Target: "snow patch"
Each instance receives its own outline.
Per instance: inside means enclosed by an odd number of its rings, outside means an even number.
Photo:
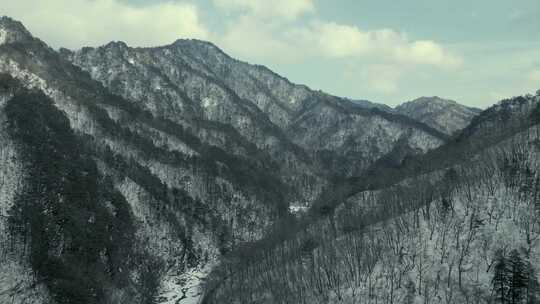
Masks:
[[[53,91],[49,88],[44,80],[38,76],[20,67],[18,63],[12,60],[0,58],[0,71],[11,74],[15,78],[21,81],[26,87],[31,88],[39,89],[49,96],[53,95]]]
[[[202,99],[203,103],[203,106],[205,109],[210,108],[216,107],[217,105],[217,103],[215,99],[207,97],[206,97]]]
[[[29,265],[23,265],[20,261],[16,261],[17,256],[13,255],[14,259],[7,258],[3,257],[4,261],[0,261],[0,303],[21,304],[32,304],[53,303],[44,284],[39,282],[36,277],[34,277]]]
[[[168,275],[164,278],[158,299],[158,303],[163,304],[199,304],[203,293],[202,284],[212,269],[212,265],[208,265],[200,269],[192,269],[189,271],[179,275],[173,275],[175,274]]]
[[[0,45],[3,44],[7,43],[8,34],[6,30],[1,28],[0,29]]]
[[[292,214],[299,215],[308,211],[310,202],[308,201],[303,201],[305,202],[299,201],[294,201],[289,204],[289,212]]]

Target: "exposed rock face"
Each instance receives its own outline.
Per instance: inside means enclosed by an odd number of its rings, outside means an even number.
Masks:
[[[412,118],[425,123],[430,126],[446,134],[451,135],[461,130],[467,126],[473,118],[481,112],[482,110],[461,105],[454,101],[440,98],[435,96],[436,97],[423,97],[401,104],[394,109],[398,113],[406,115]]]

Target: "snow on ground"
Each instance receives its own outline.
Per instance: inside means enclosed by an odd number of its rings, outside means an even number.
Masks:
[[[38,283],[36,278],[33,276],[29,265],[26,265],[20,261],[16,261],[17,257],[14,255],[11,257],[4,257],[0,264],[0,303],[19,304],[29,304],[52,303],[46,288],[43,283]]]
[[[289,208],[290,213],[295,214],[301,214],[307,212],[309,207],[305,205],[290,205]]]
[[[158,299],[158,303],[163,304],[196,304],[200,303],[202,295],[202,284],[212,268],[212,265],[206,265],[205,267],[198,269],[192,269],[182,274],[176,274],[172,273],[165,276],[164,280],[162,281],[162,285]]]
[[[0,45],[6,43],[7,39],[7,31],[3,29],[0,29]]]
[[[23,169],[13,142],[7,134],[6,125],[6,117],[3,111],[9,96],[0,96],[0,303],[5,303],[16,304],[23,303],[28,304],[51,303],[46,289],[44,285],[37,282],[29,265],[27,257],[28,248],[17,239],[10,235],[7,222],[9,210],[12,208],[17,191],[19,191],[23,183],[24,176]]]

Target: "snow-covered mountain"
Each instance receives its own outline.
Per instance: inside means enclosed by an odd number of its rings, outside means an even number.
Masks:
[[[290,217],[289,208],[309,206],[336,175],[345,176],[359,172],[399,144],[411,146],[411,153],[422,153],[443,143],[446,138],[429,127],[403,117],[356,109],[343,100],[293,84],[265,68],[236,61],[208,42],[180,40],[168,46],[148,49],[131,48],[120,42],[114,42],[100,48],[57,52],[29,33],[22,24],[7,17],[1,17],[0,71],[4,90],[2,116],[2,209],[1,226],[3,230],[2,248],[13,248],[3,251],[0,299],[14,303],[83,300],[84,303],[120,302],[139,302],[146,297],[159,298],[161,302],[177,301],[197,292],[199,277],[225,254],[242,242],[257,240],[266,234],[276,220]],[[81,190],[85,200],[79,202],[70,189],[81,183],[87,186]],[[51,199],[36,200],[26,209],[28,197],[46,195]],[[114,230],[120,239],[130,240],[124,247],[117,241],[110,242]],[[85,235],[76,230],[81,225],[89,227]],[[73,202],[93,206],[89,211]],[[340,163],[340,159],[352,160],[351,164]],[[119,263],[121,253],[127,258]],[[74,269],[88,269],[80,274]],[[17,222],[12,220],[17,209]],[[20,136],[34,133],[41,136]]]
[[[260,241],[263,250],[242,253],[242,264],[232,259],[215,270],[205,296],[205,303],[219,303],[224,298],[230,303],[440,303],[513,303],[537,303],[540,296],[540,287],[538,275],[540,259],[540,229],[538,222],[540,187],[540,93],[505,100],[485,111],[455,139],[439,148],[393,168],[380,166],[374,182],[361,179],[349,181],[360,185],[355,189],[340,188],[340,192],[348,191],[330,212],[295,229],[294,237]],[[233,270],[235,276],[225,276]]]
[[[415,151],[422,153],[443,143],[446,135],[417,122],[380,111],[356,107],[353,102],[294,84],[264,67],[245,63],[231,58],[213,44],[196,40],[179,40],[170,45],[156,48],[131,48],[120,42],[110,44],[97,48],[86,48],[73,52],[65,50],[61,53],[76,65],[89,72],[91,76],[101,82],[113,92],[121,95],[154,113],[156,116],[179,120],[187,120],[186,124],[193,126],[192,120],[205,120],[230,125],[249,141],[270,153],[271,157],[284,166],[283,175],[291,175],[287,182],[304,188],[309,185],[317,185],[300,200],[309,201],[317,196],[324,181],[313,182],[326,176],[347,176],[358,174],[374,161],[392,150],[397,143],[409,145]]]
[[[288,195],[294,191],[274,174],[280,170],[262,151],[232,131],[230,140],[224,135],[217,139],[246,151],[244,155],[230,152],[202,140],[188,127],[133,106],[132,102],[113,94],[83,71],[62,58],[59,54],[28,33],[20,23],[4,17],[0,21],[0,26],[7,38],[0,47],[0,68],[3,90],[1,114],[2,121],[1,212],[0,222],[3,233],[1,241],[0,302],[25,303],[136,303],[168,295],[164,300],[179,300],[184,289],[189,294],[197,292],[197,285],[192,291],[186,282],[197,282],[196,273],[203,271],[238,243],[260,238],[275,219],[288,213]],[[227,128],[219,125],[215,128],[227,134]]]
[[[371,109],[371,108],[375,108],[389,112],[393,112],[394,109],[391,107],[385,104],[372,102],[368,100],[357,99],[355,100],[351,100],[353,103],[361,107]]]
[[[400,220],[431,201],[424,195],[428,188],[438,193],[442,172],[452,166],[467,168],[459,162],[510,139],[521,142],[528,151],[535,141],[516,136],[538,124],[538,97],[528,96],[505,101],[477,116],[459,135],[451,138],[446,129],[387,109],[334,96],[292,83],[266,68],[233,59],[211,43],[195,40],[179,40],[167,46],[137,49],[116,41],[100,47],[57,51],[29,33],[20,22],[0,16],[0,303],[197,303],[200,299],[212,303],[324,303],[340,300],[355,287],[367,291],[358,280],[344,288],[340,275],[315,266],[329,260],[341,264],[350,261],[321,245],[340,247],[343,230],[379,226],[381,214],[366,212],[372,209],[392,211],[390,219]],[[414,276],[416,269],[400,264],[392,263],[402,276]],[[380,257],[394,259],[400,251],[390,245]],[[313,270],[326,272],[327,279],[301,277]],[[389,270],[372,261],[364,261],[367,268],[376,266],[380,277]],[[280,280],[294,274],[304,283],[283,284]],[[396,184],[406,184],[409,197],[394,189]],[[395,234],[417,240],[417,230]],[[365,268],[358,266],[354,275],[366,275]],[[408,260],[418,247],[408,246]],[[445,108],[431,109],[443,118]],[[282,242],[292,242],[294,246],[282,246]],[[274,269],[275,260],[284,264]],[[458,118],[460,111],[450,110]],[[527,154],[527,162],[536,154]]]
[[[460,104],[454,101],[435,96],[433,97],[421,97],[411,101],[403,103],[395,108],[396,112],[410,117],[425,123],[430,126],[446,134],[451,135],[461,130],[467,126],[473,118],[481,112],[480,109],[468,107]]]

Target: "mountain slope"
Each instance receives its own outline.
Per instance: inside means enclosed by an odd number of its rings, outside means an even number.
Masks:
[[[0,196],[0,303],[183,303],[197,300],[201,293],[201,279],[230,253],[287,228],[284,223],[295,223],[297,215],[290,214],[289,208],[299,206],[315,209],[335,185],[351,177],[364,177],[365,172],[390,157],[398,164],[442,145],[449,139],[447,135],[409,117],[376,109],[366,109],[346,100],[291,83],[268,69],[234,60],[210,43],[191,40],[180,40],[170,45],[156,48],[132,48],[120,42],[110,43],[102,47],[55,51],[29,33],[22,24],[3,16],[0,21]]]
[[[186,57],[185,50],[179,42],[167,47],[155,48],[130,48],[118,41],[97,49],[85,48],[73,54],[64,49],[63,54],[69,59],[89,72],[91,76],[104,84],[113,92],[123,96],[137,108],[149,111],[157,118],[169,119],[192,131],[202,142],[217,146],[229,152],[249,158],[253,156],[253,151],[268,158],[262,162],[273,162],[280,167],[279,173],[286,183],[294,185],[293,190],[303,186],[304,190],[285,199],[292,201],[310,201],[317,196],[321,188],[325,183],[324,178],[312,167],[312,161],[305,151],[289,140],[280,128],[273,124],[265,114],[254,104],[241,97],[202,66],[197,58]],[[252,149],[248,150],[235,144],[235,138],[246,145],[251,145]]]
[[[395,112],[405,115],[422,122],[448,135],[452,135],[466,127],[474,117],[481,112],[481,110],[464,106],[459,104],[455,101],[444,99],[435,96],[433,97],[423,97],[401,104],[395,108]]]
[[[311,90],[305,86],[293,84],[286,79],[261,66],[251,65],[231,58],[213,44],[196,40],[179,40],[170,45],[156,48],[131,48],[120,42],[110,44],[97,48],[84,48],[75,52],[63,51],[64,56],[90,74],[114,92],[145,107],[155,109],[156,115],[178,120],[193,120],[193,116],[230,125],[247,139],[270,152],[271,156],[284,166],[283,174],[295,174],[286,181],[300,188],[317,186],[312,190],[308,189],[309,196],[301,199],[308,202],[314,199],[327,181],[316,179],[357,174],[370,164],[394,148],[397,143],[409,145],[414,153],[421,153],[443,143],[446,138],[444,134],[432,130],[427,126],[379,111],[360,109],[351,101]],[[264,122],[265,116],[270,121],[263,128],[273,130],[274,134],[257,131],[257,124]],[[303,159],[293,152],[299,149],[304,151],[308,160]],[[179,106],[168,106],[168,110],[160,112],[160,108],[170,104]],[[255,116],[241,107],[248,108]],[[386,140],[378,141],[382,136]]]
[[[376,103],[366,100],[351,100],[351,102],[361,107],[370,109],[372,108],[376,108],[385,111],[389,112],[393,112],[393,108],[387,105],[380,103]]]
[[[318,214],[322,210],[333,210],[336,206],[357,193],[369,190],[373,190],[393,184],[409,177],[444,169],[452,166],[457,163],[462,163],[468,161],[483,150],[509,138],[517,133],[525,130],[538,123],[537,114],[539,110],[537,96],[525,95],[503,100],[477,115],[469,125],[445,144],[422,155],[412,155],[401,149],[396,149],[384,157],[379,159],[360,175],[333,183],[313,205],[312,211]]]
[[[8,75],[0,74],[0,180],[0,291],[0,301],[5,302],[14,300],[15,303],[43,303],[50,300],[49,292],[43,282],[36,285],[29,259],[20,259],[21,255],[25,250],[25,244],[13,242],[13,238],[8,222],[8,217],[17,196],[23,189],[25,177],[21,154],[16,147],[16,142],[8,133],[8,119],[4,111],[7,103],[21,87],[18,82]]]
[[[361,175],[372,164],[396,149],[408,150],[407,155],[414,155],[424,153],[443,144],[448,139],[446,135],[419,122],[402,115],[382,111],[376,108],[367,109],[359,107],[345,100],[323,94],[318,101],[298,114],[296,120],[289,128],[288,132],[294,140],[307,149],[311,149],[316,159],[325,165],[328,171],[341,173],[338,177],[348,177]]]
[[[264,240],[251,247],[264,249],[239,251],[214,271],[207,286],[204,303],[220,303],[223,298],[230,302],[287,303],[427,303],[431,302],[460,303],[497,303],[499,284],[510,284],[519,275],[523,285],[508,287],[514,295],[526,302],[535,303],[540,295],[538,272],[540,245],[538,219],[540,190],[539,131],[540,95],[531,95],[505,100],[480,114],[479,118],[454,141],[439,148],[441,152],[435,151],[419,157],[424,164],[421,171],[412,172],[405,163],[398,169],[409,172],[391,180],[383,176],[379,183],[373,183],[352,195],[346,196],[333,212],[321,217],[313,217],[295,227],[296,234],[279,240],[271,239]],[[435,155],[444,151],[452,157],[445,163],[429,166]],[[493,125],[499,126],[492,134],[481,131],[492,129]],[[509,265],[520,265],[520,270],[504,268]],[[457,158],[449,153],[458,153]]]
[[[228,153],[218,147],[203,143],[188,129],[170,120],[155,118],[151,113],[132,107],[130,102],[109,92],[86,74],[63,59],[55,52],[26,32],[20,23],[2,17],[0,24],[10,38],[0,45],[0,71],[12,75],[16,80],[6,75],[2,84],[9,92],[16,82],[27,89],[43,91],[47,97],[31,98],[6,95],[2,100],[12,105],[27,102],[31,105],[50,98],[48,109],[61,118],[46,123],[61,123],[62,132],[73,133],[81,143],[86,155],[90,155],[99,176],[111,181],[113,190],[128,204],[134,227],[134,242],[142,245],[134,248],[128,263],[140,264],[141,268],[125,270],[126,275],[136,277],[138,281],[124,283],[132,292],[123,292],[121,288],[111,287],[106,279],[93,282],[103,293],[83,296],[66,295],[54,276],[38,271],[38,280],[47,286],[33,284],[31,277],[24,293],[37,294],[35,302],[48,302],[49,294],[57,302],[81,303],[98,302],[144,302],[143,298],[167,293],[167,288],[183,288],[193,270],[203,270],[238,242],[259,238],[275,218],[287,213],[287,205],[284,196],[291,190],[271,174],[272,162],[256,161],[257,153],[251,159]],[[7,139],[3,154],[2,179],[8,182],[1,192],[7,200],[2,202],[2,213],[9,214],[15,205],[13,192],[20,183],[25,187],[35,187],[37,182],[30,180],[22,182],[17,176],[32,175],[32,167],[19,157],[12,158],[18,145],[3,129],[2,137]],[[33,260],[26,252],[8,250],[8,255],[14,256],[15,262],[2,263],[2,273],[11,273],[11,269],[19,269],[21,279],[40,268],[33,263],[25,264],[26,260]],[[42,234],[19,238],[16,233],[8,232],[0,247],[17,248],[46,240]],[[27,297],[17,289],[23,285],[11,285],[12,278],[6,277],[6,285],[2,284],[2,295],[22,302]],[[79,286],[86,275],[82,273],[72,273],[72,278],[60,278]],[[52,233],[52,238],[63,240],[67,223],[59,221],[57,234]],[[61,247],[52,247],[46,260],[62,258]],[[83,167],[74,167],[69,175],[77,176],[88,174],[88,170]],[[27,128],[49,128],[29,121],[21,124]],[[59,156],[57,169],[67,164],[70,160]],[[50,204],[66,202],[63,197],[52,197]],[[65,140],[52,132],[49,139],[54,142]],[[10,217],[1,217],[1,226],[6,228]],[[2,116],[13,120],[13,112],[2,111]],[[177,291],[164,300],[172,300],[182,295]],[[91,243],[90,235],[81,235],[82,241]],[[99,192],[106,191],[105,185],[96,185]],[[97,198],[90,196],[88,200],[97,205]],[[135,257],[139,257],[148,263],[138,263]],[[96,220],[101,220],[107,213],[101,213]],[[77,268],[76,264],[66,261],[67,265]],[[92,216],[86,218],[93,227]],[[123,267],[117,262],[113,262],[116,267]],[[188,293],[197,292],[187,287]],[[106,238],[111,232],[104,232]]]
[[[87,278],[94,280],[89,286],[101,292],[69,294],[63,284],[85,285],[85,274],[77,272],[70,277],[59,277],[34,262],[31,254],[15,250],[7,252],[12,258],[1,266],[5,273],[11,274],[27,283],[13,285],[9,276],[3,279],[2,294],[22,302],[29,298],[38,303],[49,301],[77,303],[126,301],[139,302],[146,298],[163,297],[162,302],[175,301],[185,296],[196,296],[198,276],[239,243],[261,238],[278,218],[289,217],[287,208],[294,204],[308,205],[317,198],[330,174],[319,174],[326,167],[315,159],[314,154],[290,139],[288,126],[275,124],[258,103],[247,100],[205,69],[199,59],[190,57],[182,44],[153,49],[131,49],[120,43],[112,43],[99,50],[86,49],[75,54],[65,50],[59,54],[30,34],[21,23],[2,16],[0,23],[3,38],[0,47],[0,73],[5,73],[2,85],[9,91],[14,87],[36,93],[4,96],[4,102],[13,105],[28,105],[15,111],[1,110],[6,121],[24,119],[23,115],[15,115],[26,108],[53,113],[57,119],[51,121],[44,117],[34,123],[19,123],[27,128],[37,127],[52,142],[62,142],[64,134],[69,134],[70,147],[79,146],[81,160],[61,149],[55,168],[66,168],[67,174],[78,180],[92,172],[94,194],[83,191],[88,203],[97,206],[99,215],[67,214],[94,227],[94,217],[106,224],[111,215],[103,207],[110,199],[101,197],[101,193],[111,193],[130,214],[125,231],[120,228],[121,238],[132,239],[131,256],[125,263],[138,266],[123,267],[112,255],[98,263],[125,270],[121,277],[137,279],[120,283],[108,272],[97,272]],[[68,229],[70,220],[58,222],[55,232],[25,237],[7,228],[17,201],[14,191],[20,189],[22,195],[43,182],[25,178],[41,167],[29,165],[33,159],[16,155],[17,147],[27,145],[27,151],[36,151],[40,147],[30,143],[21,143],[15,133],[2,130],[4,147],[2,179],[6,181],[2,192],[5,199],[1,224],[7,237],[2,240],[2,248],[22,248],[45,242],[49,248],[37,259],[46,263],[60,259],[64,269],[93,268],[88,265],[77,266],[81,260],[75,255],[64,255],[61,245],[48,240],[73,239],[74,233],[81,237],[79,243],[91,242],[92,233],[80,234]],[[303,107],[289,107],[294,113],[317,113],[305,105],[321,105],[332,108],[320,93],[315,99],[301,103]],[[33,211],[52,206],[55,211],[72,197],[68,194],[37,203]],[[257,87],[265,76],[286,86],[294,86],[264,68],[257,78]],[[36,219],[44,223],[57,222],[56,217],[33,216],[25,208],[19,217]],[[86,72],[70,63],[78,57],[97,61],[88,65]],[[346,115],[363,116],[381,116],[382,122],[398,126],[401,122],[388,122],[380,114],[340,111]],[[51,193],[64,183],[51,174]],[[442,140],[435,134],[419,130],[437,145]],[[26,275],[33,271],[42,284],[36,285]],[[386,147],[365,162],[373,161],[384,154]],[[57,122],[61,132],[46,133]],[[69,241],[65,246],[71,250],[83,250]],[[283,98],[277,92],[269,89],[274,99]],[[290,115],[288,124],[301,121]],[[87,164],[83,166],[69,166],[67,162]],[[383,144],[392,146],[397,142],[391,139]],[[104,238],[113,232],[103,231]],[[109,250],[105,241],[100,247]],[[95,180],[110,181],[102,185]],[[26,285],[25,294],[19,288]],[[414,122],[406,122],[415,128]]]

